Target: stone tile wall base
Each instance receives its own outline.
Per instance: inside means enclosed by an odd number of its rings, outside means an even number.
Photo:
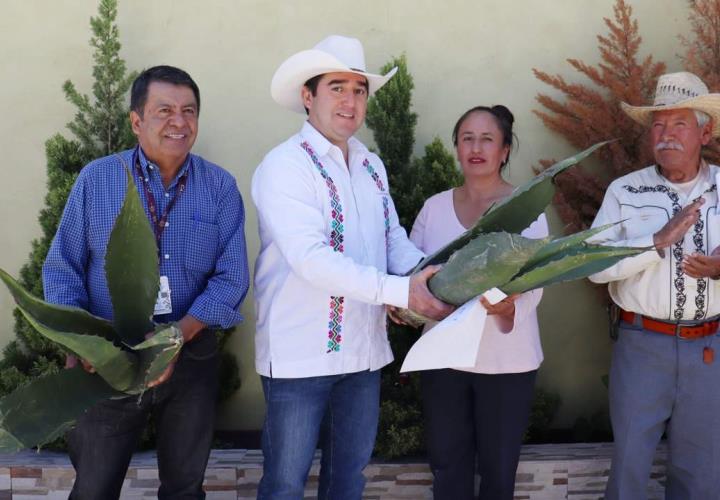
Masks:
[[[570,445],[537,445],[524,447],[516,478],[515,500],[602,500],[609,471],[612,446],[608,444],[574,444]],[[0,455],[0,500],[66,499],[71,489],[75,474],[66,455],[56,453],[27,451],[14,455]],[[262,454],[257,450],[213,450],[206,473],[204,485],[209,500],[251,499],[256,497],[257,487],[262,474]],[[419,500],[432,499],[432,475],[425,463],[378,463],[367,466],[365,473],[368,481],[363,496],[364,500]],[[154,453],[141,453],[134,457],[123,485],[122,499],[155,499],[159,481]],[[664,496],[666,450],[662,445],[657,452],[648,487],[648,499],[661,500]],[[317,498],[319,464],[317,456],[308,479],[305,498]]]

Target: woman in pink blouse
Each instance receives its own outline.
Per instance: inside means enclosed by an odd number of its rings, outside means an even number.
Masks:
[[[523,434],[526,429],[533,399],[536,374],[543,357],[539,336],[536,308],[541,298],[542,289],[508,297],[494,306],[480,298],[488,313],[474,368],[427,370],[421,376],[428,454],[434,477],[434,500],[462,500],[475,498],[474,480],[476,465],[481,477],[479,498],[483,500],[513,499],[515,477]],[[430,255],[471,227],[491,205],[510,195],[514,187],[501,177],[514,142],[513,115],[504,105],[479,106],[466,111],[455,125],[452,137],[464,177],[464,185],[432,196],[425,203],[414,224],[410,238],[420,249]],[[542,215],[521,234],[531,238],[541,238],[548,234],[546,218]]]

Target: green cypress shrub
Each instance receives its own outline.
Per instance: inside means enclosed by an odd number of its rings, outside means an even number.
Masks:
[[[42,266],[55,233],[69,193],[81,168],[91,160],[132,146],[136,142],[128,121],[127,92],[137,73],[128,73],[124,62],[118,54],[121,47],[116,23],[117,0],[100,0],[97,16],[90,19],[93,36],[89,42],[94,49],[92,98],[79,92],[71,81],[66,81],[63,86],[65,98],[77,108],[74,118],[67,126],[75,137],[69,139],[58,133],[45,142],[47,164],[47,191],[44,208],[40,211],[39,220],[43,235],[32,242],[29,259],[20,270],[20,283],[36,296],[43,297]],[[0,394],[7,394],[21,384],[44,373],[59,370],[64,364],[64,354],[52,343],[37,333],[16,309],[14,313],[16,338],[5,347],[0,365]]]
[[[73,137],[69,139],[58,133],[45,142],[47,165],[47,194],[38,218],[43,235],[32,242],[29,259],[20,270],[19,283],[34,295],[43,298],[42,267],[62,214],[69,193],[81,168],[94,159],[133,147],[137,143],[129,122],[128,92],[138,72],[128,72],[124,61],[119,54],[121,47],[116,19],[117,13],[117,0],[100,0],[97,16],[90,19],[92,34],[90,44],[93,49],[93,72],[92,97],[78,91],[69,79],[63,86],[64,97],[77,108],[74,118],[67,126]],[[64,355],[57,346],[36,332],[16,308],[14,312],[16,338],[7,344],[0,360],[0,395],[4,395],[42,374],[56,372],[64,366]],[[232,330],[217,331],[221,349],[220,374],[221,383],[219,401],[226,400],[240,385],[239,370],[235,357],[223,348]],[[151,446],[154,441],[154,430],[150,424],[143,439],[143,447]]]
[[[374,136],[380,155],[387,170],[391,194],[397,210],[401,225],[409,231],[425,200],[433,194],[460,184],[463,179],[456,165],[453,154],[444,147],[439,137],[426,146],[424,157],[412,157],[417,116],[411,109],[412,101],[413,79],[408,70],[405,55],[392,59],[380,70],[383,74],[397,65],[397,74],[369,100],[366,121]],[[375,453],[385,459],[421,453],[424,449],[424,429],[422,416],[418,374],[400,375],[399,371],[401,363],[410,347],[419,336],[419,330],[390,323],[388,334],[395,358],[394,362],[384,368],[382,373],[380,418]]]

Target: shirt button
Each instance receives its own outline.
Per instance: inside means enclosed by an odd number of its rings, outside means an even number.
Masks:
[[[165,227],[168,227],[170,225],[169,222],[165,222]]]
[[[169,254],[165,254],[164,257],[167,261],[170,257],[170,256]]]
[[[147,178],[146,176],[144,179],[145,182],[148,182],[149,180],[148,176]]]
[[[165,195],[165,197],[169,197],[170,196],[169,193],[166,192]]]

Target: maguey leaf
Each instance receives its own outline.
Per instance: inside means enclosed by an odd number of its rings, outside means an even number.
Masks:
[[[115,222],[107,247],[105,262],[105,272],[113,306],[114,325],[123,342],[132,345],[143,341],[145,334],[153,330],[152,316],[159,288],[158,251],[154,234],[142,205],[131,172],[127,171],[127,191],[122,208]]]
[[[534,289],[546,287],[553,284],[581,279],[601,271],[615,264],[626,257],[631,257],[649,250],[646,248],[604,246],[584,243],[578,247],[554,256],[550,259],[539,264],[514,278],[511,282],[500,288],[507,294],[520,293]]]
[[[568,252],[575,248],[580,248],[583,243],[592,237],[621,222],[616,222],[594,228],[590,228],[567,236],[554,239],[539,249],[537,253],[528,260],[525,266],[521,269],[520,274],[530,269],[539,263],[549,260],[554,256],[563,252]]]
[[[147,388],[148,383],[158,378],[179,353],[183,344],[183,338],[182,333],[176,324],[157,325],[155,335],[132,348],[134,353],[138,354],[140,359],[133,387],[125,392],[132,393],[143,393]]]
[[[101,336],[109,340],[118,339],[110,321],[94,316],[81,308],[53,305],[35,297],[25,290],[21,285],[6,272],[0,269],[0,278],[8,288],[18,306],[23,312],[31,317],[37,322],[42,324],[51,329],[59,331],[71,331],[77,333]]]
[[[473,229],[479,232],[502,230],[515,233],[519,233],[528,227],[545,209],[552,200],[555,190],[553,179],[568,168],[578,164],[597,150],[613,141],[606,141],[596,144],[570,157],[556,163],[536,176],[527,183],[515,189],[510,196],[491,208],[487,213],[483,215]]]
[[[601,147],[613,141],[605,141],[594,145],[579,153],[556,163],[532,179],[527,183],[515,189],[511,195],[501,202],[491,207],[478,221],[475,226],[433,254],[422,260],[411,272],[414,273],[429,265],[445,263],[453,253],[464,246],[479,234],[497,231],[503,231],[513,233],[520,233],[530,225],[543,212],[554,196],[555,188],[553,178],[568,168],[579,163]]]
[[[429,280],[428,285],[431,293],[448,304],[459,305],[487,290],[507,283],[548,240],[526,238],[519,235],[502,232],[495,232],[478,236],[462,248],[454,253],[440,271]]]
[[[131,388],[135,380],[138,367],[139,359],[137,355],[126,350],[101,337],[92,335],[54,330],[39,322],[21,307],[20,310],[27,320],[41,335],[62,346],[74,354],[90,363],[101,377],[113,388],[118,391],[125,391]]]
[[[14,452],[24,448],[40,446],[59,437],[72,426],[78,417],[89,408],[100,401],[123,394],[113,390],[98,374],[90,374],[78,367],[45,375],[17,389],[12,393],[0,399],[0,452]]]
[[[523,292],[557,283],[580,279],[601,271],[626,257],[633,256],[648,250],[647,248],[619,247],[589,244],[585,240],[615,225],[609,224],[553,240],[546,239],[529,239],[514,234],[502,233],[481,234],[461,249],[455,252],[441,270],[430,279],[428,285],[434,296],[450,304],[460,305],[495,286],[508,295]],[[425,318],[405,309],[397,313],[402,320],[415,327],[427,322]]]

